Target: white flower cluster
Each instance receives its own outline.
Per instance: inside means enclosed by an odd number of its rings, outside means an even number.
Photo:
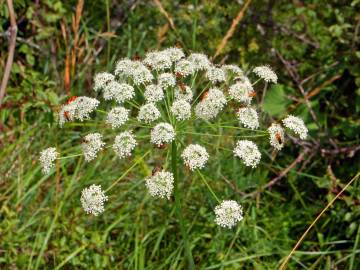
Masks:
[[[126,101],[131,100],[135,95],[134,87],[126,83],[119,83],[115,81],[112,81],[105,87],[103,95],[105,100],[112,100],[112,99],[121,104],[122,103]]]
[[[188,62],[189,60],[192,64],[195,71],[200,71],[210,69],[208,68],[212,65],[211,64],[208,58],[205,54],[197,53],[193,53],[188,56]]]
[[[81,198],[80,200],[83,208],[86,213],[96,216],[104,212],[104,204],[108,199],[108,198],[102,190],[100,185],[94,185],[94,184],[82,190]]]
[[[191,144],[186,147],[183,152],[181,156],[183,159],[186,166],[190,168],[190,170],[194,171],[196,169],[202,169],[205,165],[208,160],[209,156],[205,148],[197,144]]]
[[[215,67],[211,67],[207,69],[206,77],[213,83],[225,82],[225,73],[223,69]]]
[[[174,178],[172,172],[160,171],[149,177],[145,180],[145,183],[151,196],[170,199],[170,197],[172,193],[174,185]]]
[[[284,143],[285,139],[284,129],[279,124],[273,123],[268,129],[268,131],[270,135],[270,143],[273,147],[279,151],[284,147]]]
[[[181,77],[186,77],[194,73],[195,69],[194,65],[189,60],[183,59],[176,63],[175,69],[175,73],[178,75],[183,76]]]
[[[61,109],[59,113],[59,122],[60,126],[63,126],[65,122],[72,121],[76,120],[83,121],[86,119],[90,118],[90,114],[97,108],[100,102],[96,99],[87,97],[83,96],[85,97],[74,97],[74,99],[70,99]]]
[[[231,65],[223,65],[221,68],[224,70],[227,81],[228,80],[235,78],[236,79],[240,79],[244,77],[244,73],[243,72],[238,66],[230,64]]]
[[[110,73],[106,72],[103,72],[96,74],[94,78],[94,89],[95,91],[104,90],[108,83],[114,81],[115,77],[115,76]]]
[[[158,119],[161,115],[160,111],[157,108],[154,103],[148,103],[140,107],[137,119],[139,122],[143,122],[148,124]]]
[[[242,206],[240,205],[236,202],[232,200],[223,200],[222,203],[216,206],[214,211],[216,216],[215,221],[219,226],[226,228],[230,228],[234,227],[237,223],[243,219],[243,213]]]
[[[86,135],[83,140],[82,147],[82,148],[85,160],[89,162],[95,158],[96,158],[98,152],[104,148],[102,147],[106,144],[102,141],[102,135],[98,133],[93,133]]]
[[[254,90],[249,80],[243,80],[245,81],[241,81],[237,82],[231,86],[230,86],[229,90],[229,94],[231,98],[238,102],[248,104],[250,104],[254,95]]]
[[[133,61],[129,59],[121,59],[117,64],[115,70],[115,75],[119,77],[131,78],[135,85],[139,85],[148,83],[152,81],[154,77],[151,72],[142,62],[138,61]]]
[[[188,102],[191,102],[193,98],[193,93],[190,87],[185,85],[184,85],[177,87],[175,90],[175,99],[178,100],[184,100]]]
[[[303,121],[301,118],[293,116],[294,115],[289,115],[282,121],[285,127],[289,128],[290,130],[294,131],[295,134],[299,135],[300,139],[305,139],[307,138],[308,130]]]
[[[165,51],[153,51],[155,52],[150,52],[146,54],[145,59],[142,61],[152,69],[159,71],[163,70],[168,69],[170,68],[172,64],[172,60],[170,58],[169,54]]]
[[[137,144],[136,140],[134,136],[131,132],[127,131],[125,131],[116,136],[114,141],[113,148],[117,156],[121,159],[131,156],[132,152],[136,146]]]
[[[164,90],[165,90],[169,87],[174,87],[176,84],[176,80],[175,76],[171,73],[163,73],[159,75],[158,79],[158,83],[160,87]]]
[[[165,144],[167,144],[171,142],[175,139],[175,132],[173,126],[168,123],[158,123],[151,131],[151,142],[160,147]]]
[[[131,111],[123,107],[115,107],[108,113],[107,117],[106,122],[107,123],[111,125],[113,129],[117,128],[125,124],[125,123],[129,118],[129,112]]]
[[[147,102],[156,102],[160,101],[164,98],[164,94],[162,89],[159,85],[149,84],[151,85],[147,85],[144,93],[144,97]]]
[[[240,158],[246,166],[252,167],[255,168],[259,163],[261,158],[261,154],[257,146],[254,142],[247,140],[238,140],[236,146],[234,150],[234,155]]]
[[[56,149],[57,148],[51,147],[41,151],[39,160],[41,165],[43,174],[49,174],[51,169],[54,167],[54,162],[57,158],[59,155],[59,154]]]
[[[253,71],[255,74],[267,82],[271,82],[276,84],[278,79],[278,78],[275,72],[268,66],[257,66],[259,67],[255,67]]]
[[[185,100],[181,99],[179,100],[175,100],[171,107],[171,112],[175,117],[178,121],[189,119],[191,116],[191,104]]]
[[[258,115],[255,109],[249,107],[246,107],[238,109],[237,115],[240,122],[242,124],[246,127],[252,129],[257,129],[259,126],[259,122]]]
[[[217,88],[212,88],[207,92],[205,92],[205,93],[202,100],[196,105],[195,110],[196,117],[206,120],[210,120],[216,117],[221,110],[223,109],[227,102],[225,97],[222,91]]]

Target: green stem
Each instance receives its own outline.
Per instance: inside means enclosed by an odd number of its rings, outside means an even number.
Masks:
[[[177,146],[175,141],[173,141],[172,144],[172,161],[172,170],[174,177],[174,188],[175,206],[175,210],[177,217],[178,220],[180,224],[180,228],[184,242],[185,249],[185,253],[188,263],[188,269],[195,269],[195,266],[194,262],[189,245],[183,217],[182,216],[181,211],[180,194],[178,184],[178,179],[177,158]]]

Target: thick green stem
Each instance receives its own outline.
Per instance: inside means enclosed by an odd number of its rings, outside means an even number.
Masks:
[[[188,269],[195,269],[195,266],[190,247],[188,242],[187,233],[185,228],[184,219],[182,216],[181,209],[180,194],[178,184],[178,173],[177,164],[178,160],[177,153],[177,146],[175,141],[173,141],[172,144],[172,170],[174,177],[174,188],[175,206],[175,210],[180,226],[181,233],[183,238],[185,250],[185,254],[188,262]]]

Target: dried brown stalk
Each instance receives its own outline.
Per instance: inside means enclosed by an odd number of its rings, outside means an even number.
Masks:
[[[154,0],[155,5],[158,7],[160,12],[165,16],[169,23],[171,28],[174,30],[176,30],[176,28],[172,18],[164,8],[161,2],[159,1],[161,0]]]

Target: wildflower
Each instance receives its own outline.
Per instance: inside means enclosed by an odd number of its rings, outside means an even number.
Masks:
[[[104,99],[106,100],[110,100],[114,99],[116,102],[121,103],[126,102],[124,101],[130,100],[135,96],[135,92],[133,87],[130,85],[126,83],[119,83],[115,81],[113,81],[108,84],[105,88],[104,93]]]
[[[189,119],[191,116],[191,104],[185,100],[175,100],[171,107],[171,112],[176,118],[178,121]]]
[[[254,90],[249,80],[243,80],[245,81],[237,82],[231,86],[230,85],[229,92],[230,97],[238,102],[244,103],[246,104],[250,104],[253,97]]]
[[[193,98],[193,93],[190,87],[185,85],[179,85],[175,90],[175,98],[176,100],[180,100],[182,99],[186,101],[191,102]]]
[[[213,66],[207,69],[206,76],[212,83],[223,82],[225,81],[225,74],[223,70],[224,69],[218,68]]]
[[[104,148],[102,147],[106,144],[102,141],[102,135],[98,133],[93,133],[86,135],[83,140],[82,147],[83,153],[86,161],[88,161],[88,162],[96,158],[98,152]]]
[[[270,143],[275,149],[280,150],[284,147],[284,139],[285,141],[284,134],[284,129],[279,124],[273,123],[268,129],[268,130],[270,137]]]
[[[295,134],[300,135],[298,136],[302,139],[306,139],[308,132],[308,130],[303,121],[301,118],[293,116],[294,115],[290,115],[283,119],[282,121],[285,127],[289,128],[290,130],[294,131]]]
[[[137,119],[138,121],[147,123],[148,124],[158,119],[161,115],[160,111],[157,108],[154,103],[148,103],[140,107]]]
[[[72,121],[76,119],[82,121],[86,119],[90,118],[90,114],[97,108],[100,102],[94,98],[91,98],[83,96],[84,97],[78,97],[62,107],[59,113],[59,122],[60,126],[63,126],[65,122],[70,121]]]
[[[272,82],[276,84],[278,79],[278,78],[275,72],[268,66],[258,66],[253,69],[253,72],[258,76],[263,79],[267,82]]]
[[[150,52],[146,54],[145,58],[143,61],[145,64],[149,66],[153,69],[158,71],[168,69],[171,67],[172,63],[172,61],[169,54],[163,51],[153,51],[155,52]]]
[[[115,76],[113,74],[106,72],[102,72],[97,74],[96,74],[94,78],[94,90],[97,91],[101,90],[105,88],[107,84],[113,81],[114,81]]]
[[[230,228],[234,227],[237,223],[243,219],[243,213],[242,206],[240,205],[236,202],[232,200],[223,200],[221,204],[216,206],[214,211],[216,216],[215,221],[219,226],[226,228]]]
[[[117,76],[122,76],[126,78],[131,78],[133,81],[135,85],[145,84],[151,82],[153,78],[153,76],[149,69],[142,63],[139,61],[133,61],[129,59],[123,59],[121,60],[116,63],[115,74]]]
[[[123,125],[129,118],[129,110],[123,107],[115,107],[109,112],[107,116],[106,123],[110,124],[111,125],[113,129],[117,128]]]
[[[259,122],[257,113],[255,109],[249,107],[245,107],[243,108],[239,108],[237,114],[239,121],[246,127],[252,129],[257,129],[259,126]]]
[[[53,168],[54,166],[54,162],[57,158],[59,154],[56,149],[57,148],[51,147],[50,148],[40,151],[40,156],[39,160],[41,165],[43,174],[49,174],[52,167]]]
[[[185,77],[194,73],[195,69],[193,63],[185,59],[183,59],[176,63],[175,68],[175,73],[180,75],[183,77]]]
[[[207,70],[211,65],[211,64],[208,58],[205,54],[197,53],[193,53],[188,56],[188,60],[192,63],[195,71]]]
[[[147,85],[144,93],[144,97],[147,102],[156,102],[160,101],[164,98],[164,94],[162,89],[159,85],[149,84],[151,85]]]
[[[172,62],[176,62],[180,60],[181,58],[185,57],[183,50],[180,48],[174,47],[170,47],[172,48],[165,49],[164,51],[169,57]]]
[[[83,208],[86,213],[95,215],[96,216],[104,212],[104,204],[108,199],[108,198],[102,190],[100,185],[96,185],[94,184],[84,189],[83,189],[80,200]]]
[[[224,107],[226,104],[226,99],[223,93],[217,88],[212,88],[207,92],[206,91],[205,96],[202,101],[197,104],[195,108],[195,113],[197,117],[205,120],[209,120],[215,118],[218,114]]]
[[[133,151],[137,144],[137,143],[134,137],[130,131],[125,131],[116,136],[114,141],[113,148],[115,152],[120,159],[131,156],[132,151]]]
[[[240,78],[244,77],[244,74],[242,70],[236,65],[224,65],[221,67],[225,73],[225,76],[227,80],[229,80],[233,78]]]
[[[247,167],[248,166],[255,168],[258,164],[259,163],[261,158],[261,154],[258,149],[257,145],[251,141],[247,140],[238,140],[235,148],[233,151],[235,156],[239,157]]]
[[[165,123],[158,123],[151,131],[151,142],[155,144],[159,147],[163,145],[164,144],[172,142],[175,138],[175,133],[174,129],[171,124]]]
[[[158,79],[158,83],[161,88],[165,90],[169,87],[174,87],[176,84],[176,80],[173,74],[171,73],[163,73],[159,75]]]
[[[194,171],[196,169],[202,169],[205,165],[208,160],[209,156],[205,148],[197,144],[191,144],[185,148],[181,156],[183,159],[186,166],[190,168],[190,170]]]
[[[173,189],[174,178],[172,172],[160,171],[158,172],[157,172],[152,176],[145,179],[145,183],[148,190],[151,196],[170,199]]]
[[[127,58],[125,58],[120,60],[116,63],[115,74],[117,76],[119,76],[130,77],[132,73],[132,68],[133,70],[134,65],[133,61]]]

